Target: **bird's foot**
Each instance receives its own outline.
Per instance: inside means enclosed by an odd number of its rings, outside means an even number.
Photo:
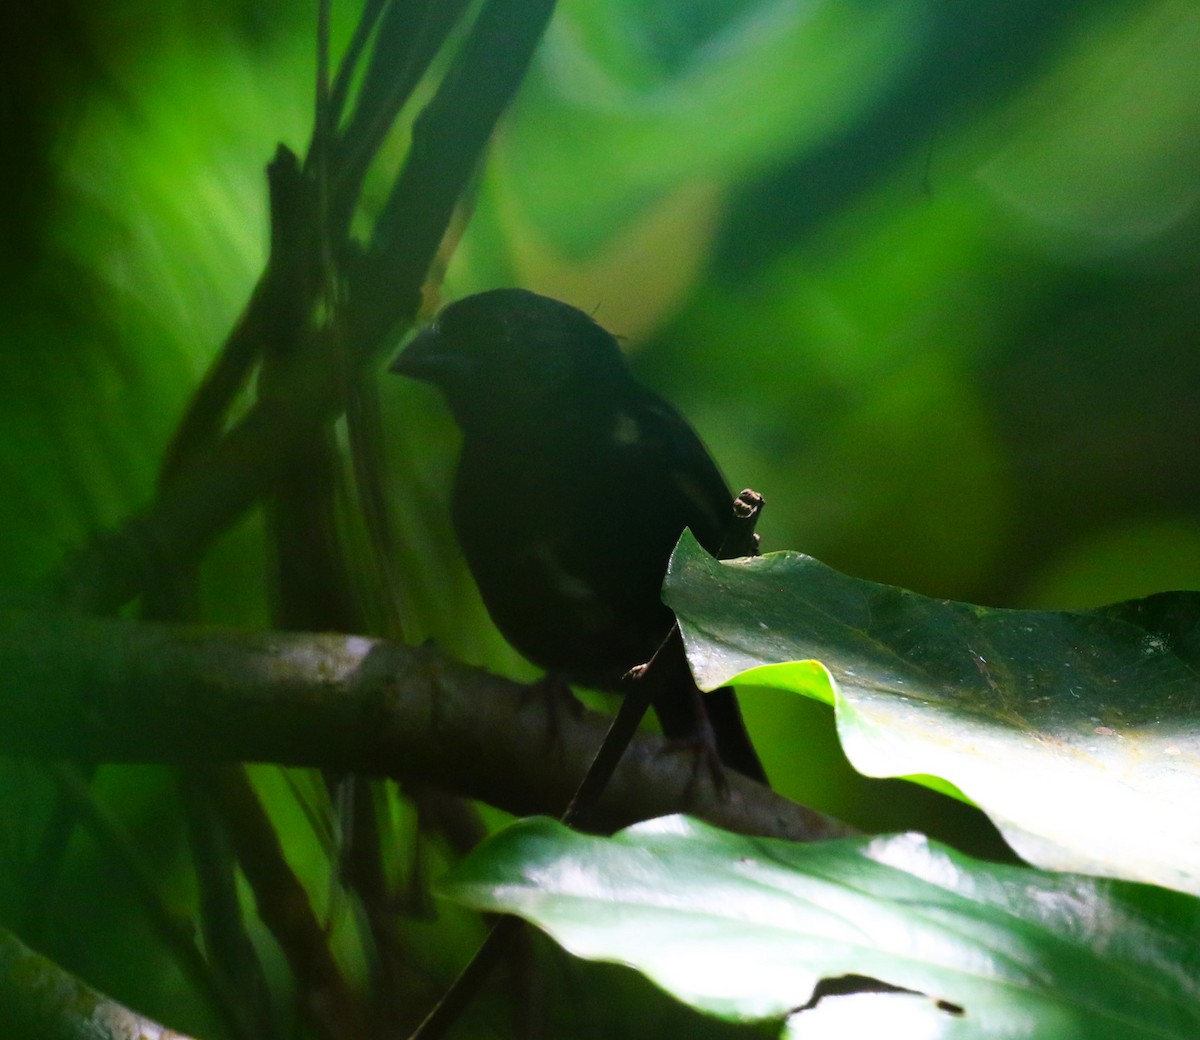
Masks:
[[[689,736],[678,738],[667,738],[662,754],[677,754],[684,753],[693,755],[691,775],[685,793],[685,800],[691,803],[697,795],[701,776],[707,772],[714,788],[723,800],[729,796],[730,790],[727,776],[719,755],[714,730],[705,718],[698,724],[695,732]]]

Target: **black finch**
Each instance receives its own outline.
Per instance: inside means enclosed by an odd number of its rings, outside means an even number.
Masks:
[[[508,641],[534,663],[574,683],[620,692],[626,671],[651,657],[670,630],[674,618],[659,596],[670,554],[685,526],[715,556],[733,519],[731,491],[696,433],[671,406],[632,377],[614,337],[579,309],[521,289],[497,289],[453,302],[404,349],[390,370],[433,384],[442,392],[464,436],[452,497],[453,526],[489,614]],[[642,681],[653,683],[652,703],[666,736],[683,740],[705,739],[704,704],[719,758],[725,766],[765,783],[765,774],[745,730],[731,689],[698,696],[677,638],[669,644]]]

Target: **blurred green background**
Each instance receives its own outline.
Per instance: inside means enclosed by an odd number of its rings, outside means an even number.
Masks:
[[[497,285],[519,284],[574,302],[622,337],[639,373],[694,421],[733,484],[765,493],[764,549],[797,548],[849,573],[938,596],[1003,606],[1077,607],[1200,584],[1200,354],[1200,8],[1188,0],[955,3],[914,0],[563,0],[529,77],[496,138],[473,200],[473,218],[448,272],[443,300]],[[67,553],[147,501],[173,424],[241,307],[266,256],[265,164],[278,140],[302,151],[311,125],[315,2],[51,2],[37,9],[14,3],[0,11],[3,153],[0,241],[0,533],[0,588],[30,585]],[[383,463],[404,545],[406,634],[516,675],[530,674],[489,628],[447,531],[444,509],[456,432],[433,393],[386,377],[380,382],[390,431]],[[943,811],[929,796],[855,784],[838,761],[822,709],[762,694],[746,708],[780,788],[867,824],[935,827]],[[266,624],[262,533],[252,517],[218,544],[204,572],[207,619]],[[27,766],[5,765],[0,871],[16,876],[46,798]],[[112,943],[134,935],[116,902],[110,916],[62,911],[55,940],[77,965],[92,936],[105,936],[92,977],[120,990],[123,962]],[[156,823],[164,792],[150,770],[109,770],[114,801],[170,866],[179,836]],[[112,868],[78,849],[63,907],[86,904]],[[334,46],[346,39],[357,11],[334,4]],[[12,921],[21,889],[4,882],[0,910]],[[147,987],[144,969],[130,966],[125,984]]]

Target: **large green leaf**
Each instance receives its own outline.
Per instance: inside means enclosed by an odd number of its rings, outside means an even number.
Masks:
[[[731,835],[685,817],[669,817],[636,825],[608,839],[577,834],[548,819],[527,819],[493,837],[448,876],[443,892],[478,909],[515,913],[532,921],[578,956],[630,964],[682,1000],[711,1013],[735,1019],[782,1017],[808,1003],[818,979],[865,976],[908,991],[849,995],[795,1014],[792,1027],[805,1037],[860,1035],[1014,1038],[1191,1038],[1200,1031],[1200,902],[1154,887],[978,862],[915,834],[804,844]],[[864,1028],[862,1033],[838,1032],[849,1019]]]
[[[713,559],[686,533],[673,557],[664,595],[679,617],[693,668],[702,687],[714,688],[733,680],[796,690],[833,703],[846,755],[868,776],[910,776],[970,799],[987,812],[1019,854],[1039,866],[1130,878],[1200,893],[1200,641],[1200,593],[1168,593],[1093,610],[1049,612],[992,609],[926,597],[840,574],[810,557],[789,551],[724,564]]]

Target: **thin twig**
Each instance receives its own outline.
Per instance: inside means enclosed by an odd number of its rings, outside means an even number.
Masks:
[[[677,653],[684,653],[677,621],[650,661],[630,671],[631,681],[614,718],[586,773],[559,821],[569,826],[585,822],[606,789],[651,703],[653,686],[646,681],[660,650],[673,642],[678,642]],[[520,933],[523,922],[514,917],[504,917],[494,926],[475,954],[409,1040],[438,1040],[468,1006],[504,953]],[[733,502],[733,516],[719,552],[720,559],[756,551],[754,529],[764,504],[762,496],[747,488]],[[726,795],[729,786],[723,776],[718,785]]]

